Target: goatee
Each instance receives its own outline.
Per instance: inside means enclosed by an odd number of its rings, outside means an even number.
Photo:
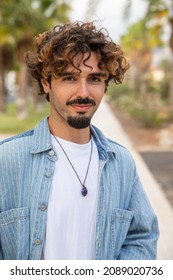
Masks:
[[[92,117],[81,116],[73,117],[69,116],[67,119],[68,124],[72,127],[78,129],[82,129],[87,127],[90,126],[91,118]]]

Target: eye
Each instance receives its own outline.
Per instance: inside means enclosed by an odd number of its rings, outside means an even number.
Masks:
[[[92,77],[91,80],[95,82],[99,82],[100,80],[100,78],[96,77]]]
[[[62,79],[65,81],[75,81],[76,80],[74,76],[66,76]]]
[[[94,75],[90,77],[90,81],[92,82],[99,83],[97,82],[102,82],[103,81],[102,77],[97,75],[95,77]]]

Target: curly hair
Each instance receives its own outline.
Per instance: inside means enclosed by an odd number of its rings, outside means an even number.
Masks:
[[[63,71],[67,68],[69,64],[81,71],[74,64],[73,62],[76,55],[81,54],[81,61],[83,60],[84,54],[88,54],[87,58],[82,62],[86,65],[87,60],[93,51],[97,53],[99,64],[98,62],[98,67],[106,73],[106,77],[105,81],[106,87],[111,79],[117,84],[122,83],[126,70],[130,67],[122,51],[120,46],[113,42],[105,28],[97,29],[93,22],[86,23],[80,22],[75,22],[62,25],[57,25],[52,29],[40,34],[34,38],[35,46],[35,50],[27,52],[25,57],[27,66],[30,70],[33,77],[38,81],[40,90],[39,94],[45,94],[44,90],[41,83],[41,79],[46,79],[50,83],[52,74],[56,78]],[[49,100],[49,96],[47,96],[48,102]]]

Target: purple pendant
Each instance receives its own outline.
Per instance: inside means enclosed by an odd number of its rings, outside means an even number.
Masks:
[[[86,196],[88,192],[86,187],[84,185],[81,191],[82,195],[85,196]]]

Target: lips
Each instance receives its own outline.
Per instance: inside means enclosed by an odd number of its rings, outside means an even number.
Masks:
[[[72,104],[74,105],[70,105],[76,110],[74,111],[80,112],[84,112],[88,111],[91,107],[93,105],[89,104],[79,104],[81,105],[77,104]]]

